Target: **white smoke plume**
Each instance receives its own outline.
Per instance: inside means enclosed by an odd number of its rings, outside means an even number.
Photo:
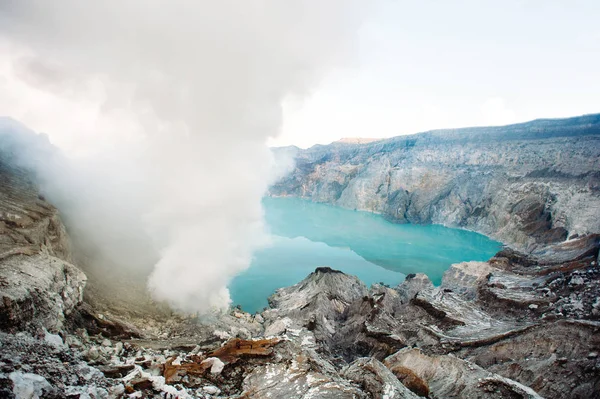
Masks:
[[[253,251],[264,240],[261,201],[267,187],[272,159],[265,141],[280,132],[282,102],[286,96],[305,96],[324,73],[350,56],[365,2],[350,0],[201,0],[119,0],[97,1],[63,0],[0,0],[0,112],[45,133],[74,160],[77,171],[39,167],[45,175],[46,191],[65,216],[72,231],[88,237],[102,254],[124,267],[138,263],[155,262],[148,284],[155,297],[187,312],[204,312],[230,304],[226,287],[230,279],[249,265]]]

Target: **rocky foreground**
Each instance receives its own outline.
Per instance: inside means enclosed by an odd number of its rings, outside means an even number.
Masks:
[[[2,327],[6,332],[0,334],[0,393],[1,397],[89,398],[130,397],[147,398],[420,398],[594,398],[600,391],[600,292],[598,258],[598,237],[587,237],[555,251],[568,251],[572,260],[550,265],[506,250],[487,262],[455,264],[446,274],[441,287],[434,287],[425,275],[412,275],[398,287],[365,286],[356,278],[323,266],[295,286],[283,288],[270,298],[271,308],[255,316],[236,310],[209,320],[170,318],[159,322],[151,317],[125,320],[114,316],[98,314],[84,304],[77,305],[80,290],[66,290],[61,283],[43,287],[44,292],[64,298],[62,307],[30,306],[42,292],[33,289],[28,296],[14,297],[6,284],[0,290],[4,304]],[[14,255],[10,273],[3,266],[2,275],[28,273],[17,265],[26,265],[32,255]],[[69,279],[68,274],[56,275],[53,280]],[[53,320],[66,319],[60,329]]]
[[[106,291],[81,254],[75,251],[57,210],[42,197],[32,176],[3,156],[0,165],[0,398],[273,398],[600,398],[600,237],[575,198],[596,207],[595,173],[582,171],[584,177],[552,177],[545,192],[550,193],[561,184],[569,186],[571,210],[559,207],[565,197],[539,204],[535,189],[522,199],[509,197],[513,208],[545,220],[536,231],[546,234],[544,239],[532,238],[536,249],[525,253],[506,248],[487,262],[468,262],[454,265],[445,273],[441,286],[435,287],[424,274],[409,275],[397,288],[378,285],[367,287],[355,277],[321,266],[295,286],[279,289],[270,299],[270,308],[254,316],[237,309],[228,313],[196,318],[179,316],[135,293],[143,290],[145,281],[123,278],[123,290]],[[503,220],[507,229],[513,219],[491,211],[496,200],[490,199],[488,210],[474,217],[475,202],[466,220]],[[584,157],[595,151],[595,135],[575,140]],[[511,237],[527,236],[527,220],[517,211],[517,233]],[[480,165],[459,172],[483,176]],[[529,182],[526,178],[509,183],[542,186],[542,181]],[[449,204],[458,193],[451,191],[440,204]],[[561,225],[569,233],[552,240]],[[598,162],[593,158],[580,168],[590,168]],[[411,198],[411,204],[419,203],[422,193]],[[455,213],[465,212],[462,200]],[[381,157],[374,155],[366,170]],[[570,217],[560,220],[558,209]],[[563,161],[574,168],[577,161]],[[576,219],[584,224],[574,229]]]
[[[199,319],[141,313],[103,312],[84,300],[85,274],[72,264],[67,235],[55,209],[36,193],[34,186],[23,185],[18,170],[2,169],[4,188],[0,196],[2,239],[0,243],[0,396],[10,398],[211,398],[484,398],[582,398],[599,397],[600,387],[600,268],[598,264],[599,235],[590,235],[547,247],[545,256],[531,257],[506,249],[487,262],[470,262],[453,265],[438,288],[423,274],[411,275],[398,287],[375,286],[368,288],[356,278],[325,267],[319,268],[299,284],[278,290],[270,299],[270,309],[254,316],[235,309],[228,314]],[[18,186],[7,180],[17,176]]]

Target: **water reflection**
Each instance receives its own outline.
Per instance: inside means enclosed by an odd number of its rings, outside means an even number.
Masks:
[[[400,225],[389,223],[380,216],[364,212],[358,212],[292,198],[265,198],[264,203],[267,223],[273,236],[272,245],[256,253],[250,268],[233,280],[229,287],[235,304],[241,304],[244,309],[251,312],[260,310],[267,305],[266,298],[277,288],[297,283],[318,266],[329,266],[357,276],[368,285],[378,281],[395,286],[404,279],[404,274],[422,272],[427,274],[438,285],[443,273],[452,263],[471,260],[487,260],[500,249],[500,244],[479,234],[440,226]]]
[[[501,248],[501,244],[477,233],[435,225],[401,225],[390,223],[380,216],[364,212],[358,212],[322,204],[317,204],[294,198],[266,198],[264,202],[267,222],[273,234],[292,238],[302,236],[312,241],[321,242],[333,247],[349,248],[368,261],[390,270],[408,273],[424,272],[436,283],[440,282],[443,272],[453,263],[472,260],[487,260]]]

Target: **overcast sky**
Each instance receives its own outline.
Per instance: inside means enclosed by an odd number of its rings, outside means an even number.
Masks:
[[[418,132],[431,129],[483,125],[500,125],[548,117],[564,117],[600,112],[600,1],[552,1],[446,1],[425,0],[421,1],[388,1],[380,3],[360,32],[360,46],[357,59],[347,68],[330,73],[308,99],[300,103],[291,99],[284,106],[284,123],[282,136],[270,144],[281,145],[293,144],[304,147],[317,143],[327,143],[343,137],[385,137]]]
[[[331,70],[313,86],[308,97],[284,100],[282,134],[276,139],[269,139],[269,145],[295,145],[307,147],[317,143],[328,143],[343,137],[387,137],[432,129],[481,125],[500,125],[546,117],[566,117],[600,111],[600,0],[509,0],[505,1],[465,0],[447,1],[431,0],[409,1],[380,0],[370,2],[354,51],[343,67]],[[115,112],[99,117],[104,90],[96,81],[88,82],[87,96],[54,96],[40,85],[24,80],[10,43],[0,41],[0,115],[12,116],[36,130],[49,133],[51,140],[69,151],[77,152],[89,147],[90,140],[97,142],[111,130],[119,129],[120,136],[129,132],[127,115],[122,116]]]

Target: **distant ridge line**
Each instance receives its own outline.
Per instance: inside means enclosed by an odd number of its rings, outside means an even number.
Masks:
[[[485,141],[530,140],[564,137],[573,137],[593,135],[600,135],[600,113],[564,118],[543,118],[502,126],[485,126],[441,129],[435,129],[422,132],[379,139],[370,139],[370,141],[357,143],[340,140],[327,144],[316,144],[308,149],[316,149],[326,147],[351,146],[351,147],[360,146],[368,147],[375,146],[384,146],[406,142],[409,147],[418,143],[423,144],[437,142],[454,142]],[[369,140],[369,138],[359,138],[354,139]],[[288,148],[296,146],[288,146]]]

